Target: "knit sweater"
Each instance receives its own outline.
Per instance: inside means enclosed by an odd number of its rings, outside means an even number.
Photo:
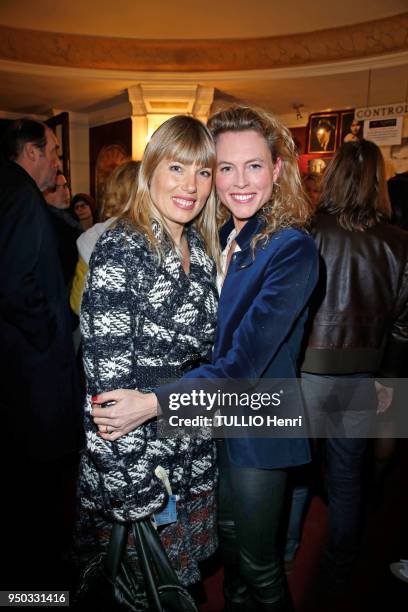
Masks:
[[[153,472],[159,464],[168,472],[173,493],[179,496],[181,527],[186,537],[187,554],[197,559],[205,558],[214,549],[215,533],[207,541],[207,551],[201,551],[188,545],[191,530],[188,524],[189,506],[194,505],[196,516],[206,509],[196,506],[199,499],[212,508],[216,481],[215,450],[211,437],[158,439],[156,433],[156,421],[149,422],[113,443],[101,439],[91,417],[91,396],[100,392],[121,388],[149,391],[166,378],[180,376],[180,365],[197,354],[206,355],[211,348],[214,337],[217,303],[215,284],[215,265],[205,252],[201,238],[192,227],[187,232],[190,254],[190,271],[188,275],[183,271],[178,255],[168,247],[163,261],[159,264],[145,237],[124,222],[120,222],[103,234],[93,251],[81,309],[81,327],[87,388],[85,411],[86,449],[81,462],[80,491],[82,511],[102,514],[109,520],[132,520],[147,516],[163,507],[167,498],[164,486]],[[215,517],[209,517],[211,526],[215,529]],[[155,233],[160,239],[158,227],[154,226]]]
[[[112,217],[102,222],[94,224],[91,228],[81,234],[77,240],[78,259],[70,293],[70,305],[72,310],[79,316],[82,297],[89,265],[89,261],[96,243],[105,230],[116,221],[116,217]]]

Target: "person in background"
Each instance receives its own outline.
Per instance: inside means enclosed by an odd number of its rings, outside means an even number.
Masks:
[[[48,205],[53,206],[58,210],[65,210],[69,209],[70,203],[70,191],[68,183],[63,173],[58,169],[57,173],[54,186],[46,189],[43,193],[44,196]]]
[[[58,251],[61,263],[66,287],[70,290],[74,274],[77,261],[77,251],[76,242],[81,232],[81,228],[77,219],[73,216],[69,210],[70,204],[70,190],[65,176],[58,170],[54,185],[43,192],[51,217],[52,223],[57,237]]]
[[[167,489],[155,471],[159,465],[166,471],[173,494],[178,496],[176,520],[163,527],[160,535],[183,585],[191,585],[200,579],[198,563],[212,554],[217,546],[215,496],[217,473],[215,462],[215,445],[209,432],[202,438],[185,437],[165,440],[159,438],[154,419],[115,443],[102,439],[91,415],[92,397],[114,386],[150,391],[163,378],[179,377],[189,362],[205,357],[213,345],[218,300],[215,285],[216,267],[212,255],[217,256],[216,202],[212,187],[215,162],[214,141],[204,124],[190,116],[175,116],[161,125],[152,136],[145,150],[140,168],[137,191],[119,220],[102,234],[93,251],[81,307],[81,327],[87,387],[85,409],[86,451],[82,457],[78,498],[81,505],[77,540],[83,556],[93,548],[99,551],[105,544],[112,521],[131,521],[150,516],[163,508],[168,496]],[[115,174],[131,172],[135,184],[137,165],[132,163]]]
[[[96,206],[95,201],[90,195],[83,193],[78,193],[73,197],[71,205],[72,211],[76,218],[78,218],[82,231],[86,231],[92,227],[94,223],[94,217],[96,213]]]
[[[2,142],[3,154],[8,160],[0,170],[0,335],[1,339],[0,360],[1,381],[0,410],[2,429],[2,441],[0,447],[0,466],[3,495],[0,507],[0,535],[3,564],[0,589],[43,590],[68,587],[62,576],[61,554],[64,541],[64,527],[67,523],[68,485],[74,477],[82,431],[78,383],[72,340],[67,294],[58,253],[58,243],[53,227],[53,219],[41,191],[54,187],[59,164],[57,139],[51,129],[44,124],[30,119],[21,119],[9,127]]]
[[[408,172],[402,172],[404,173],[397,174],[388,180],[388,189],[392,210],[392,222],[402,228],[408,231]]]
[[[295,146],[289,131],[273,116],[262,110],[245,107],[233,107],[212,116],[207,124],[215,139],[217,156],[216,188],[219,201],[222,252],[218,283],[220,295],[216,336],[211,363],[190,371],[180,381],[154,389],[154,393],[142,394],[123,385],[122,389],[100,394],[94,399],[93,416],[103,440],[112,441],[158,415],[158,407],[168,415],[170,394],[180,392],[189,381],[199,386],[197,379],[213,379],[229,381],[228,391],[235,391],[241,379],[260,380],[263,384],[273,385],[270,379],[297,379],[298,360],[308,309],[308,302],[317,281],[318,259],[315,244],[305,229],[311,213],[301,185]],[[239,438],[227,438],[219,444],[219,534],[224,563],[224,593],[227,611],[285,612],[291,609],[278,542],[289,467],[310,462],[309,440],[299,438],[252,437],[250,433]],[[303,405],[300,391],[294,383],[286,409],[293,409],[295,415],[303,415]],[[117,401],[113,408],[101,408],[96,405],[109,400]]]
[[[105,186],[100,213],[101,222],[94,225],[80,236],[77,241],[77,246],[79,257],[76,265],[75,274],[70,295],[70,304],[73,311],[79,316],[82,295],[91,255],[97,241],[104,231],[114,223],[120,215],[124,213],[134,197],[137,190],[137,181],[140,163],[136,161],[127,161],[116,167],[108,178]]]
[[[302,178],[302,182],[306,193],[307,194],[312,205],[314,211],[317,207],[320,201],[322,186],[322,174],[315,173],[309,172],[311,173],[304,174]]]
[[[351,575],[359,544],[362,495],[362,468],[368,437],[372,436],[376,425],[376,413],[386,412],[392,400],[393,389],[374,380],[400,377],[405,371],[408,355],[408,233],[390,224],[391,209],[386,185],[384,161],[380,149],[372,142],[360,140],[343,145],[337,152],[324,175],[321,201],[311,229],[321,257],[321,273],[312,309],[314,313],[302,368],[302,381],[307,411],[314,436],[326,438],[328,513],[328,536],[321,567],[320,585],[325,595],[336,597],[343,592]]]

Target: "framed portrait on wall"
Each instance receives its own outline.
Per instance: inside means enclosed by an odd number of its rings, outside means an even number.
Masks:
[[[341,115],[341,120],[340,135],[339,146],[345,143],[360,140],[363,136],[364,121],[359,121],[354,118],[354,111],[350,111],[348,112],[343,112]]]
[[[309,125],[308,146],[308,153],[334,153],[336,148],[337,135],[338,129],[338,113],[323,113],[323,114],[310,115]]]
[[[326,155],[312,154],[306,154],[299,156],[299,169],[302,174],[306,174],[310,173],[323,175],[326,169],[332,158],[331,154]]]

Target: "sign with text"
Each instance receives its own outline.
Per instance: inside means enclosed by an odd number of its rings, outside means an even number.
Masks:
[[[402,136],[402,131],[403,117],[392,117],[394,118],[365,120],[364,123],[364,138],[373,142],[379,146],[397,145],[401,144]]]
[[[408,114],[408,102],[402,102],[372,107],[365,107],[359,108],[355,110],[355,118],[360,121],[365,120],[363,121],[378,119],[387,119],[387,118],[403,116],[403,115]]]

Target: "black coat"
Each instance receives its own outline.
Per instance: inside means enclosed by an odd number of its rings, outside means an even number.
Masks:
[[[393,217],[392,222],[408,231],[408,171],[395,176],[388,181],[388,189],[393,212]]]
[[[56,240],[45,201],[35,182],[17,163],[9,162],[0,169],[0,364],[1,379],[0,408],[3,447],[18,448],[19,457],[50,460],[67,455],[78,448],[80,432],[80,410],[79,393],[66,290],[59,260]]]
[[[81,228],[79,224],[67,210],[60,210],[48,204],[47,209],[50,214],[50,218],[57,238],[57,246],[61,264],[65,285],[70,290],[78,259],[77,240],[81,233]]]

